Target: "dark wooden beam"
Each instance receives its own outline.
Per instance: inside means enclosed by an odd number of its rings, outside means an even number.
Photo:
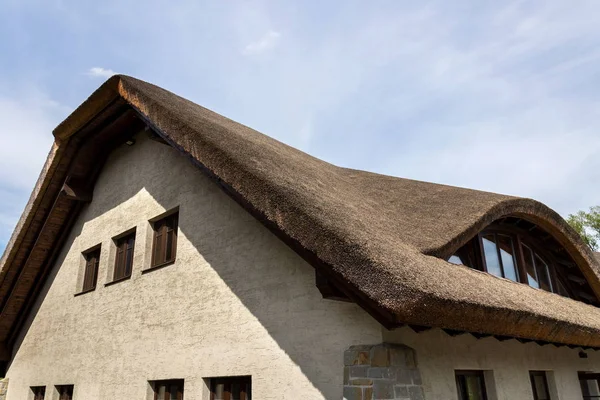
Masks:
[[[343,291],[338,288],[321,273],[315,269],[315,278],[316,286],[321,293],[323,298],[331,300],[343,301],[348,302],[353,302]]]
[[[456,336],[467,333],[464,331],[448,329],[443,329],[444,332],[453,337]]]
[[[431,327],[415,325],[409,324],[409,326],[414,332],[418,333],[426,331],[432,329]]]
[[[70,185],[65,183],[61,190],[61,195],[62,195],[71,200],[85,202],[83,203],[91,202],[93,196],[91,192],[87,189],[80,187]]]

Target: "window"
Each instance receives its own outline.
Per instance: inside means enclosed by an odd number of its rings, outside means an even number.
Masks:
[[[73,399],[73,395],[74,387],[73,385],[58,385],[57,384],[56,389],[58,393],[58,400],[71,400]]]
[[[134,232],[115,240],[116,249],[115,266],[113,277],[113,281],[117,281],[131,276],[132,270],[135,240],[135,232]]]
[[[582,393],[583,400],[596,400],[600,399],[600,374],[580,372],[579,377]]]
[[[518,282],[516,266],[515,249],[512,237],[504,234],[491,233],[486,234],[481,237],[485,263],[488,272],[494,275],[506,278]]]
[[[211,394],[210,400],[251,400],[251,376],[245,376],[243,377],[230,377],[214,378],[210,380]]]
[[[98,246],[96,249],[88,251],[84,253],[85,265],[84,277],[83,281],[82,292],[90,291],[95,289],[97,281],[98,269],[101,249]]]
[[[31,387],[31,391],[33,392],[33,400],[44,400],[46,387],[44,386],[38,386],[34,387]]]
[[[154,381],[150,382],[154,392],[154,400],[183,400],[184,386],[184,379],[175,379],[171,380]]]
[[[178,220],[178,213],[175,213],[153,223],[153,228],[154,230],[151,267],[157,267],[174,261],[176,256]]]
[[[463,265],[536,288],[551,292],[590,304],[600,306],[600,302],[581,270],[570,254],[557,239],[536,224],[517,217],[506,217],[493,223],[465,244],[448,258],[448,262]]]
[[[546,372],[542,371],[530,371],[530,378],[532,387],[533,395],[533,400],[550,400],[550,398]]]
[[[487,400],[487,396],[486,391],[483,371],[456,371],[456,381],[458,393],[458,400]]]

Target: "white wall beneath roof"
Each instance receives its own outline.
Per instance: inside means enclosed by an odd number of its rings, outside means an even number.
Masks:
[[[438,329],[417,333],[408,328],[402,328],[395,331],[384,331],[384,340],[393,343],[402,343],[415,349],[426,400],[457,400],[457,394],[454,370],[484,370],[491,371],[494,382],[487,382],[490,392],[495,392],[498,400],[532,400],[533,396],[528,371],[535,370],[551,371],[550,375],[554,377],[554,382],[549,382],[555,389],[553,400],[582,400],[577,371],[593,371],[600,372],[600,352],[586,351],[589,358],[581,359],[578,354],[581,349],[571,349],[567,347],[556,348],[552,345],[540,346],[534,343],[523,344],[515,340],[501,341],[490,337],[479,340],[468,334],[452,337]],[[489,400],[495,400],[492,395]]]
[[[75,384],[75,399],[147,399],[148,380],[185,378],[185,399],[203,399],[206,394],[202,378],[235,375],[252,375],[254,399],[341,399],[343,383],[343,352],[352,344],[381,343],[381,327],[355,304],[323,300],[315,285],[314,270],[245,211],[222,192],[185,158],[169,147],[147,139],[141,133],[133,147],[123,146],[112,154],[95,187],[93,201],[82,212],[37,303],[35,317],[24,332],[7,374],[10,379],[8,400],[28,399],[31,386],[47,385],[49,395],[57,384]],[[180,211],[178,250],[176,264],[142,274],[149,261],[148,220],[177,206]],[[108,260],[113,237],[134,227],[138,228],[132,279],[104,287],[112,267]],[[102,243],[98,286],[95,291],[74,297],[80,284],[81,252]]]

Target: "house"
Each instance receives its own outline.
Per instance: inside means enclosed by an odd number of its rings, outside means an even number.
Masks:
[[[29,202],[0,261],[0,353],[7,399],[200,399],[257,399],[568,400],[599,398],[600,368],[600,260],[556,212],[533,200],[421,182],[337,167],[303,153],[153,85],[124,75],[110,78],[53,131],[55,141]]]

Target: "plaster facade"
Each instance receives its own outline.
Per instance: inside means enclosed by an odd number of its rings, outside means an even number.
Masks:
[[[528,371],[546,371],[549,385],[551,400],[582,400],[582,394],[577,372],[600,372],[600,352],[590,350],[585,352],[588,358],[580,358],[581,348],[574,349],[549,345],[541,346],[533,342],[523,344],[515,340],[500,341],[492,337],[477,339],[468,333],[453,337],[438,329],[417,333],[408,328],[403,328],[393,331],[384,331],[383,340],[390,343],[400,343],[414,349],[422,381],[424,398],[428,400],[458,400],[455,377],[455,370],[483,370],[488,394],[488,400],[533,400],[533,395]]]
[[[209,399],[205,378],[238,375],[252,375],[253,399],[340,399],[343,388],[343,355],[349,345],[381,342],[381,327],[355,304],[324,300],[315,286],[314,269],[298,256],[225,194],[186,159],[170,147],[148,139],[140,132],[134,146],[121,146],[111,155],[96,184],[93,200],[81,213],[23,332],[7,372],[9,400],[29,399],[31,386],[47,386],[47,398],[52,399],[55,385],[74,384],[74,399],[150,399],[148,380],[184,378],[185,399]],[[179,207],[178,256],[175,264],[142,273],[150,264],[151,219]],[[136,228],[133,274],[130,279],[105,286],[111,279],[114,248],[113,237]],[[101,252],[97,287],[94,291],[76,296],[81,287],[83,262],[81,253],[99,244]]]

